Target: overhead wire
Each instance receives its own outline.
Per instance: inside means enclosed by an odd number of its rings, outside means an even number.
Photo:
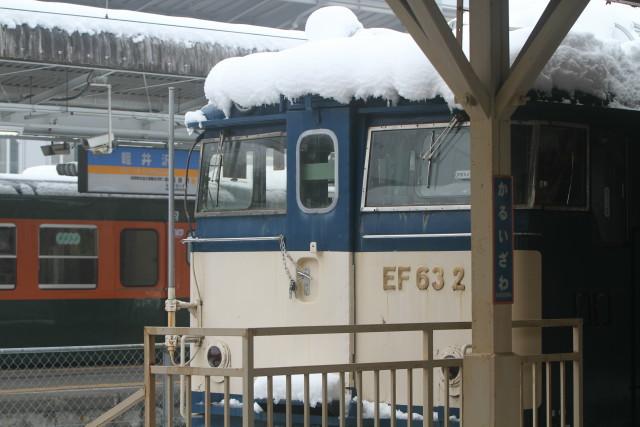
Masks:
[[[67,96],[62,98],[52,98],[49,100],[53,101],[60,102],[65,102],[73,100],[79,98],[84,95],[91,85],[91,78],[93,77],[94,71],[92,71],[88,73],[85,85],[77,94],[71,96]],[[69,89],[67,85],[67,92],[68,90]]]

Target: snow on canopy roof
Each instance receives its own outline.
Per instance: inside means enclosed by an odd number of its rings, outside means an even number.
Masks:
[[[354,99],[381,98],[394,102],[401,98],[417,101],[442,97],[450,106],[454,105],[453,94],[409,34],[385,29],[364,29],[350,10],[339,6],[320,9],[310,16],[305,30],[309,39],[306,43],[278,52],[266,52],[226,59],[214,66],[205,82],[205,94],[210,103],[228,116],[233,103],[246,107],[278,103],[281,95],[291,99],[310,94],[347,103]],[[591,2],[534,84],[534,88],[549,93],[553,87],[572,94],[579,91],[610,101],[611,106],[640,109],[640,39],[636,31],[640,18],[640,10],[619,4],[607,5],[604,0]],[[510,27],[511,59],[514,60],[547,4],[547,0],[510,0]],[[468,55],[468,34],[463,48]]]
[[[250,25],[232,24],[190,18],[169,16],[124,10],[99,8],[65,3],[43,2],[32,0],[1,0],[0,5],[0,24],[12,28],[25,24],[31,28],[40,27],[50,29],[57,28],[71,33],[76,32],[87,34],[109,33],[125,37],[131,37],[141,41],[149,37],[188,44],[199,42],[204,43],[218,44],[228,47],[263,50],[279,50],[299,44],[306,38],[303,32],[297,31],[281,30]]]
[[[21,195],[77,195],[77,177],[65,176],[58,175],[55,165],[42,165],[31,167],[26,169],[20,174],[0,174],[0,194]]]

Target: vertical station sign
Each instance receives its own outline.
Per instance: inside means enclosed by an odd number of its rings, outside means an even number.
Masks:
[[[85,192],[132,194],[166,195],[168,191],[168,152],[166,148],[123,146],[119,146],[108,154],[96,154],[83,150],[79,156],[79,192]],[[175,179],[174,188],[176,192],[183,193],[186,185],[188,195],[195,195],[199,164],[199,152],[193,152],[187,169],[188,152],[184,150],[175,150]]]
[[[513,188],[511,176],[495,176],[493,182],[494,231],[494,303],[499,304],[512,304],[514,300],[514,278],[513,255]]]

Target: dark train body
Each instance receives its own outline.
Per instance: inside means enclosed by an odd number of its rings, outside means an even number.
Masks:
[[[536,235],[530,238],[542,254],[542,313],[544,318],[581,318],[584,322],[584,426],[637,425],[640,421],[640,170],[636,165],[640,159],[640,113],[636,111],[547,103],[541,103],[520,108],[513,120],[536,120],[543,124],[564,123],[583,126],[587,133],[586,162],[583,169],[586,200],[579,206],[551,209],[543,205],[532,209],[519,209],[516,214],[517,227],[530,229]],[[568,343],[568,337],[549,331],[543,335],[543,351],[570,350],[558,346],[560,342]],[[512,135],[512,149],[523,140],[516,130]],[[513,168],[514,180],[521,169],[522,162],[514,159]],[[572,141],[564,139],[549,144],[572,145]],[[544,160],[548,166],[558,159],[548,155]],[[569,182],[557,171],[558,180],[565,179],[565,190],[569,189]],[[572,166],[567,160],[565,170]]]

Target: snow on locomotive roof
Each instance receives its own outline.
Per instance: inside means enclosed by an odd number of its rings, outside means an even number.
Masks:
[[[234,102],[243,108],[277,103],[282,95],[290,99],[312,94],[346,103],[353,99],[382,98],[394,102],[401,98],[418,101],[442,96],[450,106],[454,105],[453,94],[409,34],[386,29],[364,29],[355,16],[348,8],[334,6],[317,10],[310,16],[305,30],[309,39],[306,43],[277,52],[266,52],[226,59],[214,66],[205,82],[205,94],[210,103],[228,116]],[[549,93],[553,87],[572,93],[579,91],[610,101],[611,106],[640,109],[640,40],[636,31],[640,22],[640,10],[617,4],[606,5],[604,1],[591,2],[535,83],[534,88]],[[547,0],[511,0],[511,57],[513,61],[529,35],[546,4]],[[464,48],[468,55],[468,35]],[[191,116],[193,122],[199,122],[196,116]]]
[[[263,50],[278,50],[296,45],[306,38],[303,32],[297,31],[282,30],[249,25],[231,24],[190,18],[169,16],[124,10],[99,8],[65,3],[42,2],[34,0],[3,0],[0,4],[0,24],[13,28],[25,24],[31,28],[40,27],[49,29],[58,28],[70,33],[77,32],[85,34],[111,33],[121,36],[135,38],[138,42],[150,37],[162,40],[181,42],[189,44],[197,42],[219,44],[228,47]]]

